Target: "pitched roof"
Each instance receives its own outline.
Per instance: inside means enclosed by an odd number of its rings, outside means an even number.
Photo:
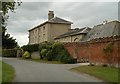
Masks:
[[[86,28],[76,29],[72,29],[72,30],[65,33],[55,38],[56,39],[64,38],[65,37],[77,35],[82,34],[86,34],[89,30],[90,32],[91,28],[85,27]]]
[[[83,40],[84,41],[89,41],[93,39],[101,38],[108,37],[116,36],[120,36],[120,22],[118,21],[112,21],[105,24],[102,24],[94,26],[93,29],[90,30],[87,34]]]
[[[48,21],[48,22],[53,23],[59,23],[70,24],[74,24],[71,22],[58,17],[54,17],[56,18],[53,18],[49,20]]]
[[[43,25],[47,23],[52,23],[56,24],[54,23],[65,24],[74,24],[71,22],[58,17],[55,17],[51,19],[47,21],[46,21],[43,23],[42,23],[39,25],[29,30],[30,31]]]

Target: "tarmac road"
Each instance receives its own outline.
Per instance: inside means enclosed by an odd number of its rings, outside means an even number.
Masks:
[[[14,67],[15,71],[15,77],[13,81],[14,82],[102,82],[102,80],[100,80],[94,77],[84,74],[80,74],[67,70],[73,67],[80,66],[80,64],[50,64],[35,62],[30,61],[22,60],[15,58],[3,58],[2,60],[10,65],[12,65]]]

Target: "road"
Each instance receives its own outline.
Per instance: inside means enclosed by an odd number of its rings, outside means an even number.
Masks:
[[[79,65],[77,64],[50,64],[35,62],[23,60],[18,59],[14,58],[3,58],[3,61],[14,67],[15,71],[15,77],[13,81],[14,82],[102,82],[102,81],[98,79],[88,75],[84,74],[80,74],[67,70],[73,67],[75,67]]]

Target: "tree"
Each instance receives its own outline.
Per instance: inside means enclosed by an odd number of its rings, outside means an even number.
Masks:
[[[9,10],[13,12],[14,12],[14,11],[16,8],[16,3],[19,7],[20,6],[22,2],[19,0],[16,1],[16,2],[13,0],[9,0],[9,2],[5,2],[7,0],[4,0],[4,2],[1,1],[0,1],[2,8],[1,9],[3,13],[3,15],[6,15],[7,14]]]
[[[2,27],[2,47],[7,49],[11,49],[14,48],[18,46],[16,41],[14,40],[17,40],[12,38],[14,37],[10,37],[10,34],[5,34],[6,30],[5,27]]]
[[[1,5],[0,10],[1,23],[2,25],[1,24],[2,30],[2,47],[7,49],[14,48],[18,46],[15,38],[14,40],[13,37],[10,37],[10,34],[6,34],[6,29],[7,31],[6,27],[6,23],[5,23],[8,18],[8,15],[6,15],[10,9],[11,13],[12,11],[13,13],[16,8],[16,5],[20,6],[21,2],[22,1],[17,0],[16,2],[13,0],[8,1],[10,2],[7,2],[3,1],[5,2],[0,1],[0,7]]]

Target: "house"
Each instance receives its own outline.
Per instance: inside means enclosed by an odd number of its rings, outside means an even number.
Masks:
[[[29,30],[29,44],[37,44],[45,41],[50,42],[54,42],[54,38],[55,38],[60,35],[65,33],[66,32],[70,29],[71,29],[71,24],[74,24],[71,22],[58,17],[54,17],[54,11],[49,11],[48,16],[48,20],[43,23],[42,23],[39,25]]]
[[[71,29],[67,32],[59,36],[54,39],[56,43],[57,42],[78,42],[83,39],[86,34],[92,29],[88,27],[83,28],[79,29],[80,28]]]

